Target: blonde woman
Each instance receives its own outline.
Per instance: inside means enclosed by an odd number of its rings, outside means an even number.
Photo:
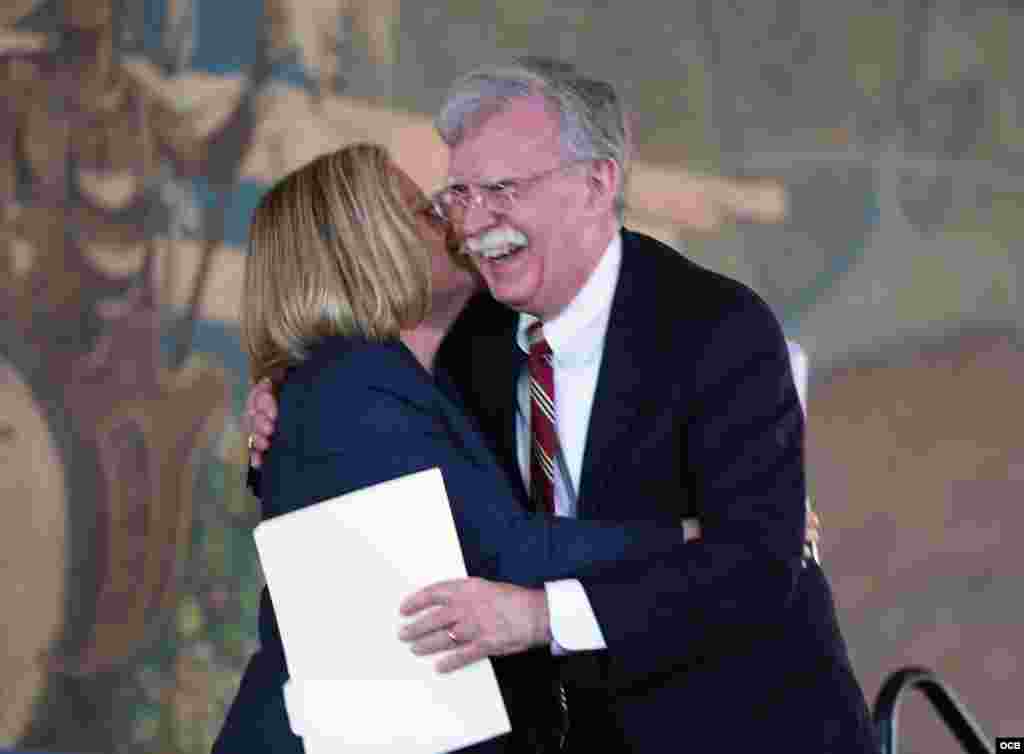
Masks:
[[[438,347],[479,284],[471,271],[456,261],[448,245],[448,227],[431,209],[418,187],[374,144],[357,144],[321,157],[284,178],[266,194],[254,214],[245,278],[243,325],[253,379],[280,377],[279,414],[273,446],[264,459],[260,489],[265,518],[376,483],[430,467],[441,467],[469,575],[530,587],[577,573],[581,568],[667,554],[685,543],[679,526],[643,524],[628,527],[527,513],[525,502],[501,469],[434,363]],[[214,752],[302,751],[300,740],[290,732],[280,690],[288,675],[269,597],[265,589],[260,614],[260,649],[250,662]],[[496,665],[514,729],[513,735],[475,746],[473,751],[535,750],[557,735],[558,713],[543,657],[532,654],[500,659]],[[452,624],[445,631],[454,643],[471,640],[472,625]],[[537,625],[539,642],[550,641],[547,625]],[[324,598],[345,597],[344,573],[336,593]],[[358,602],[352,605],[352,620],[359,618]]]

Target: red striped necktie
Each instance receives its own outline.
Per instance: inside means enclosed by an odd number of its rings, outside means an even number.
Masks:
[[[528,368],[530,381],[531,411],[530,423],[531,437],[530,495],[536,510],[554,513],[554,475],[557,441],[555,425],[555,397],[551,348],[544,337],[541,322],[534,322],[527,330],[527,339],[529,346]]]

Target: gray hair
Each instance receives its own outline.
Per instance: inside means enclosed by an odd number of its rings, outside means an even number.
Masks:
[[[453,148],[460,142],[467,127],[478,117],[498,111],[515,99],[531,97],[540,94],[559,115],[563,157],[568,160],[611,159],[620,168],[621,180],[615,198],[615,209],[620,223],[623,218],[630,157],[629,133],[623,105],[611,84],[581,75],[572,64],[552,58],[522,57],[510,65],[490,65],[480,67],[460,77],[452,84],[435,120],[435,126],[445,144]]]

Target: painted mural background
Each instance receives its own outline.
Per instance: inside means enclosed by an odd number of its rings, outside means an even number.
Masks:
[[[254,204],[273,179],[326,149],[354,139],[383,140],[417,180],[432,188],[443,178],[444,155],[428,121],[453,76],[480,62],[527,54],[563,57],[616,84],[634,109],[638,151],[627,224],[666,239],[699,261],[748,282],[763,294],[810,356],[809,471],[826,528],[823,552],[859,677],[872,699],[886,673],[907,663],[932,666],[958,690],[991,736],[1024,732],[1024,615],[1015,535],[1024,529],[1022,281],[1024,110],[1019,72],[1024,69],[1024,14],[1010,3],[902,2],[767,0],[758,3],[438,2],[359,0],[12,0],[0,7],[0,605],[0,746],[71,752],[206,753],[253,647],[260,576],[250,535],[259,507],[241,486],[245,455],[238,422],[248,378],[236,326],[247,223]],[[902,715],[906,751],[946,750],[953,744],[916,699]]]

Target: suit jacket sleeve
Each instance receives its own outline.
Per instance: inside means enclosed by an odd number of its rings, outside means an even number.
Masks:
[[[261,488],[260,483],[261,477],[261,473],[260,469],[249,466],[246,471],[245,484],[252,494],[257,498],[261,497]]]
[[[670,552],[683,541],[679,527],[649,523],[627,526],[605,522],[558,519],[526,512],[506,477],[468,421],[438,407],[439,394],[391,382],[385,386],[361,379],[358,384],[348,380],[341,390],[325,381],[307,403],[314,410],[304,411],[303,450],[296,457],[295,474],[279,474],[280,484],[273,490],[264,479],[267,503],[274,499],[313,502],[435,466],[441,469],[469,574],[527,586],[538,586],[545,581],[569,576],[592,564],[645,558],[653,554]]]
[[[686,418],[683,468],[689,469],[690,485],[702,526],[702,539],[645,563],[632,562],[592,569],[581,578],[602,629],[618,676],[626,682],[712,659],[716,653],[728,653],[757,638],[760,626],[777,624],[792,594],[800,568],[804,521],[803,416],[790,371],[786,346],[776,319],[760,299],[750,293],[708,328],[708,335],[695,366],[693,412]]]

